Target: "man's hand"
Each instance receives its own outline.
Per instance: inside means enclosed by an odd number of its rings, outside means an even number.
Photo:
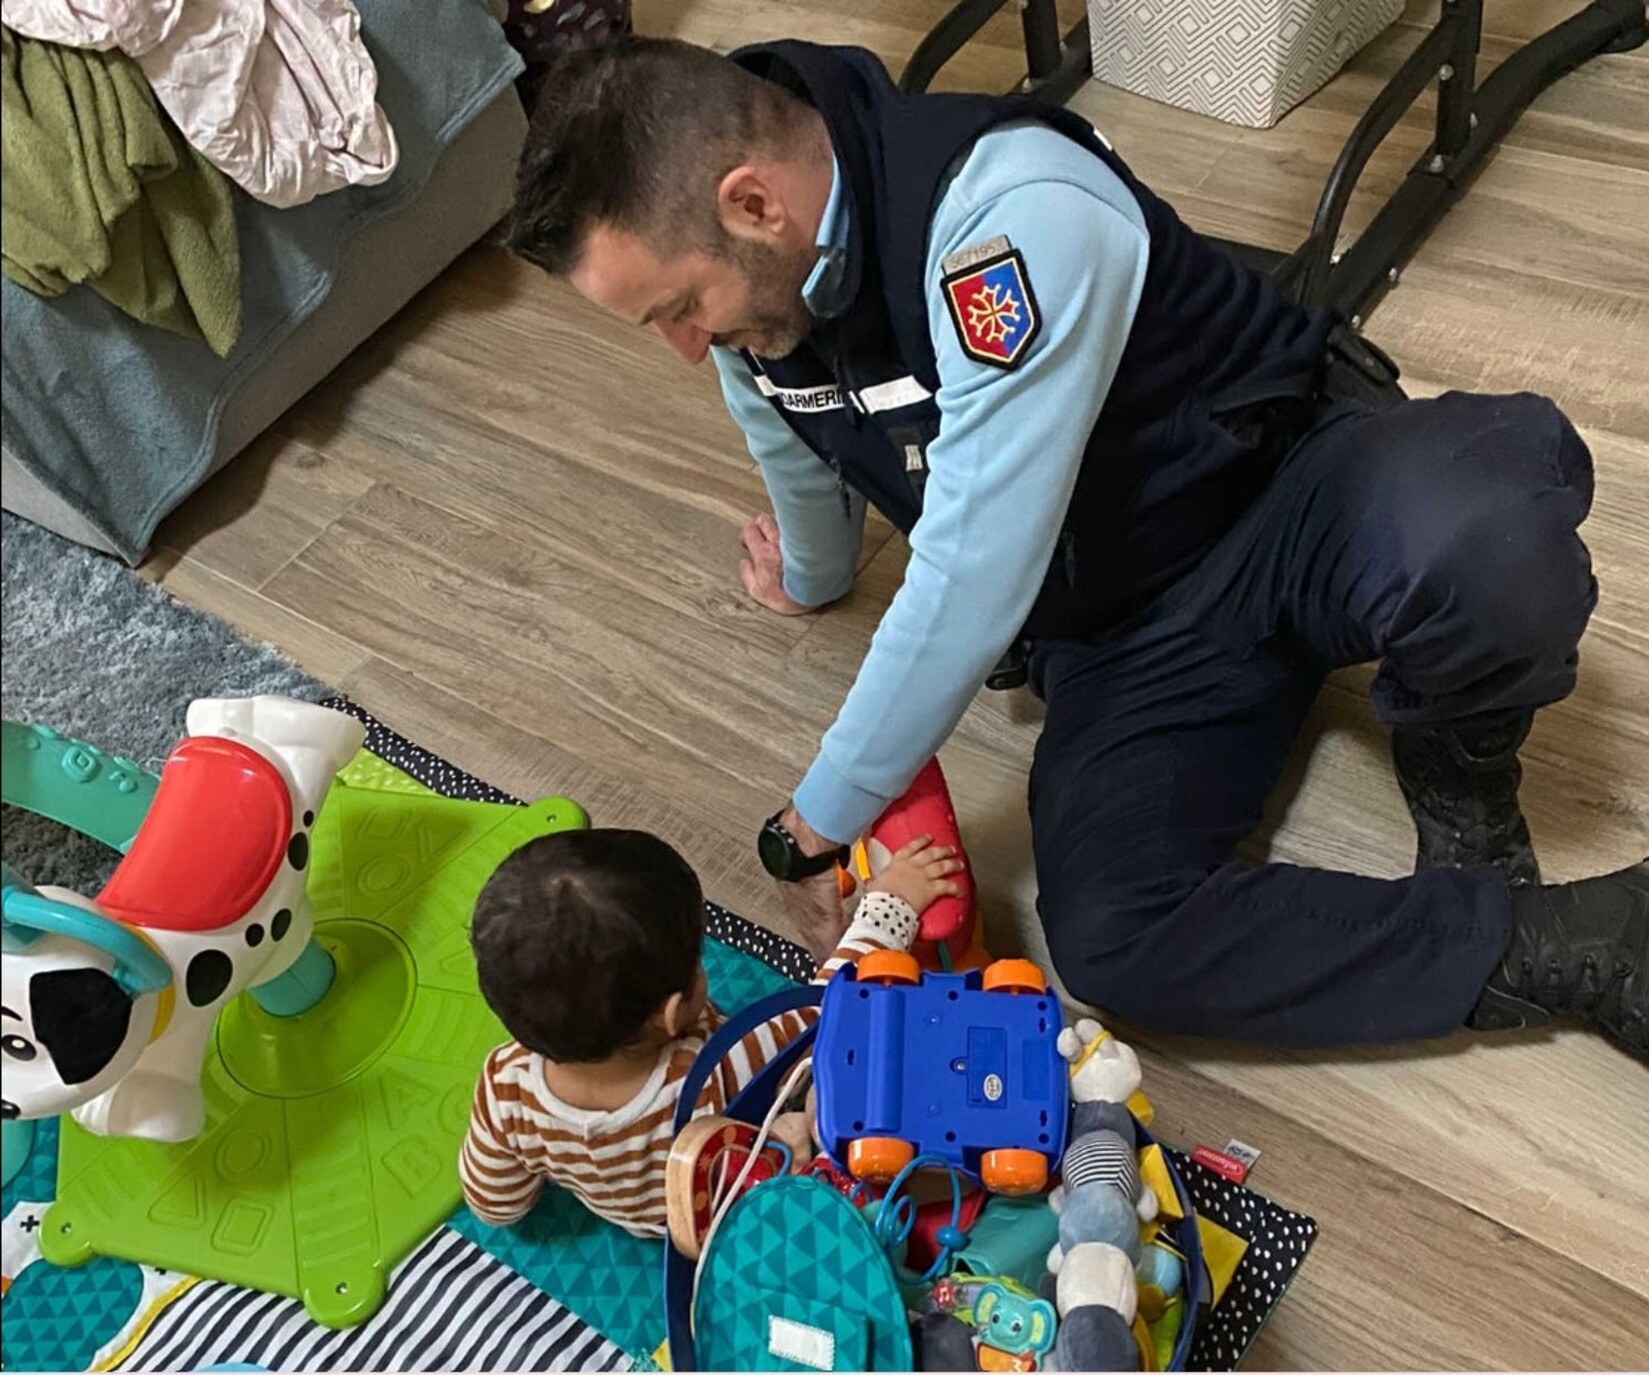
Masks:
[[[747,523],[740,534],[746,554],[740,566],[741,579],[749,595],[760,605],[779,614],[790,616],[804,614],[813,609],[797,602],[785,592],[783,580],[783,569],[778,528],[772,516],[763,513]]]
[[[793,882],[778,882],[780,906],[804,945],[817,961],[823,962],[837,947],[848,923],[835,869],[831,868],[819,875]],[[796,839],[803,852],[811,856],[837,848],[833,843],[821,836],[804,821],[791,805],[781,815],[780,822]]]

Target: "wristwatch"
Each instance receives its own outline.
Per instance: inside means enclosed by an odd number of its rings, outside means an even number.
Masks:
[[[816,876],[848,861],[852,847],[843,845],[812,856],[806,854],[794,836],[780,821],[782,809],[765,822],[758,835],[757,848],[762,865],[771,876],[783,882],[794,882]]]

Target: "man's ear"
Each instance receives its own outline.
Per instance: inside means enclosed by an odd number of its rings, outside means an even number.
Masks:
[[[742,163],[725,174],[717,186],[717,215],[724,229],[742,240],[770,240],[778,238],[790,220],[790,214],[773,182],[757,168]]]

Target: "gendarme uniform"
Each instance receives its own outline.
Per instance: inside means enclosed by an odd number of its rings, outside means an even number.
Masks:
[[[1030,788],[1040,912],[1061,977],[1076,995],[1148,1023],[1304,1044],[1436,1034],[1459,1025],[1507,938],[1505,886],[1478,875],[1436,871],[1389,883],[1280,865],[1238,869],[1231,851],[1252,830],[1323,675],[1340,664],[1383,658],[1375,705],[1389,722],[1441,719],[1550,701],[1573,687],[1574,649],[1595,594],[1576,530],[1590,496],[1590,458],[1564,417],[1542,399],[1451,396],[1425,403],[1327,385],[1331,316],[1288,301],[1270,280],[1194,235],[1083,119],[1013,97],[901,94],[872,54],[785,41],[740,49],[732,59],[801,96],[822,114],[835,153],[834,180],[805,297],[817,323],[809,340],[783,360],[715,349],[725,396],[763,471],[780,529],[787,593],[812,606],[840,597],[853,582],[867,501],[909,538],[910,563],[855,682],[794,797],[800,813],[821,834],[846,839],[865,829],[948,737],[1004,650],[1028,637],[1032,684],[1049,707]],[[1469,581],[1497,615],[1457,591],[1471,540],[1510,518],[1557,561],[1553,578],[1530,577],[1540,557]]]

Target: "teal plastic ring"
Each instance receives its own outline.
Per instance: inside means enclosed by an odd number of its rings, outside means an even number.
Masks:
[[[13,933],[24,932],[62,935],[94,947],[113,957],[112,978],[130,997],[159,991],[171,983],[172,974],[164,959],[140,937],[106,917],[15,884],[6,885],[3,895],[3,920]],[[24,934],[21,943],[27,944],[34,937]]]

